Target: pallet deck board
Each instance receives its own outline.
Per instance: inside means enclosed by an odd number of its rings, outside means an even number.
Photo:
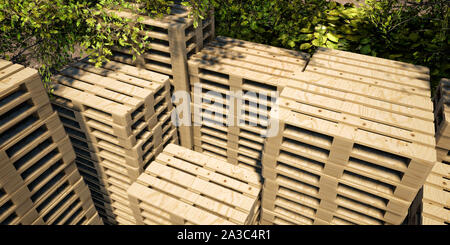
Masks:
[[[195,152],[173,144],[168,144],[163,151],[138,179],[133,185],[142,184],[151,188],[158,193],[161,198],[165,196],[175,198],[178,206],[188,204],[200,208],[197,212],[207,212],[214,216],[217,215],[228,222],[240,224],[249,224],[253,219],[255,215],[254,210],[258,208],[256,201],[260,194],[261,185],[256,174],[244,169],[201,153]],[[155,206],[154,208],[162,209],[163,213],[157,216],[160,217],[165,213],[166,221],[184,224],[186,221],[199,224],[207,224],[204,222],[200,223],[191,219],[182,212],[179,214],[163,207],[146,202]],[[140,212],[142,211],[136,210],[135,215],[138,220],[142,220]],[[174,215],[179,215],[181,219],[174,219]],[[135,198],[140,201],[139,195],[134,194]],[[141,207],[141,204],[135,203],[135,207]],[[148,210],[154,214],[154,210]],[[145,215],[147,219],[151,216]]]

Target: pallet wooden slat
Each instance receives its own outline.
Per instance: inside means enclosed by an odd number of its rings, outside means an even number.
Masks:
[[[250,224],[255,216],[254,210],[258,209],[257,204],[261,186],[256,174],[215,158],[172,144],[168,144],[163,151],[138,179],[127,192],[134,198],[134,214],[137,220],[143,220],[142,215],[147,219],[153,218],[153,222],[162,223],[161,217],[166,217],[165,223],[180,224],[187,222],[198,224],[209,224],[207,220],[202,220],[198,217],[194,218],[191,214],[185,213],[186,205],[195,205],[193,212],[211,217],[216,217],[223,224]],[[141,193],[148,192],[150,196],[164,198],[172,201],[160,205],[156,205],[136,190],[141,187]],[[146,212],[159,213],[157,221],[153,216],[142,213],[147,210],[141,206],[141,202],[154,207]]]

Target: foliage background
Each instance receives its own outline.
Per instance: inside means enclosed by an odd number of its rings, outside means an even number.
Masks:
[[[193,17],[202,19],[210,7],[214,5],[216,22],[216,34],[311,53],[319,46],[371,55],[430,67],[433,87],[441,77],[450,77],[449,5],[447,0],[366,0],[364,5],[358,8],[351,4],[342,5],[333,1],[317,0],[187,0],[182,4],[193,7]],[[126,20],[110,14],[107,10],[111,8],[128,8],[135,12],[152,16],[161,16],[169,12],[173,1],[159,0],[0,0],[0,58],[5,58],[20,63],[25,63],[31,59],[36,60],[45,83],[49,81],[49,76],[71,61],[76,48],[86,52],[94,58],[98,66],[106,60],[112,46],[123,46],[131,48],[136,55],[146,49],[151,41],[138,33],[144,28],[132,20]],[[137,8],[129,3],[143,3],[145,8]]]

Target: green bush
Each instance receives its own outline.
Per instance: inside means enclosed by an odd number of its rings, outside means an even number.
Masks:
[[[111,47],[116,46],[128,47],[133,50],[133,54],[139,54],[148,47],[147,37],[139,34],[144,26],[137,24],[137,20],[129,20],[121,18],[107,11],[113,8],[128,9],[134,12],[158,17],[169,12],[171,1],[159,0],[99,0],[95,1],[89,0],[0,0],[0,58],[11,60],[17,63],[26,63],[31,60],[40,65],[39,70],[47,88],[52,74],[71,62],[75,47],[79,47],[81,51],[85,51],[91,56],[98,66],[105,62],[111,53]],[[182,4],[187,5],[195,4],[194,18],[204,15],[203,11],[207,9],[207,5],[203,1],[197,0],[191,0]],[[144,4],[145,8],[139,9],[130,3]]]
[[[447,0],[411,1],[387,0],[367,0],[365,6],[358,8],[351,4],[342,5],[333,1],[315,0],[253,0],[249,1],[229,0],[215,0],[216,34],[307,52],[312,54],[316,47],[325,47],[349,51],[426,66],[431,68],[432,85],[435,86],[437,80],[442,77],[450,77],[449,44],[449,6]]]

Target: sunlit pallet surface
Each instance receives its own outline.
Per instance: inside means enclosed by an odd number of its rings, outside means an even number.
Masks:
[[[436,90],[434,99],[435,115],[436,138],[437,152],[437,161],[443,161],[450,162],[450,79],[442,79],[439,84]]]
[[[432,104],[429,93],[427,69],[380,59],[370,59],[364,60],[364,56],[342,53],[332,50],[320,49],[313,56],[305,71],[285,87],[278,102],[280,108],[271,115],[271,122],[279,127],[279,134],[275,137],[269,137],[265,143],[262,163],[265,182],[263,194],[263,208],[262,219],[267,223],[328,224],[401,224],[406,216],[409,208],[436,161]],[[422,92],[421,96],[384,86],[376,86],[396,78],[402,86],[410,86]],[[367,66],[368,62],[376,63],[380,66]]]
[[[269,118],[269,112],[276,101],[277,93],[280,93],[286,84],[277,82],[276,78],[293,76],[297,72],[301,72],[305,66],[309,55],[302,53],[245,41],[223,37],[219,37],[205,46],[202,51],[192,56],[188,62],[191,88],[191,94],[192,102],[191,107],[195,150],[220,157],[233,163],[252,168],[257,172],[261,172],[261,155]]]
[[[137,66],[169,76],[171,83],[172,91],[181,91],[189,93],[189,80],[187,66],[187,60],[194,54],[202,49],[204,45],[214,38],[215,32],[214,25],[214,16],[213,11],[209,12],[205,19],[199,20],[197,28],[194,28],[194,19],[189,16],[191,9],[177,4],[171,6],[171,13],[161,18],[152,18],[142,15],[136,15],[124,10],[116,10],[110,11],[121,17],[131,19],[142,17],[145,28],[142,34],[149,37],[150,45],[149,49],[135,60],[133,60],[130,50],[125,48],[114,48],[111,59],[115,61]],[[192,132],[188,126],[178,127],[180,137],[181,145],[192,149]]]
[[[13,64],[6,61],[0,60],[0,218],[0,223],[13,225],[20,224],[24,225],[39,224],[69,225],[74,224],[103,224],[101,220],[95,219],[97,213],[92,202],[90,192],[73,163],[75,156],[69,140],[57,115],[51,108],[48,97],[36,70]]]
[[[253,172],[218,159],[174,144],[169,144],[164,149],[137,180],[128,190],[132,208],[138,224],[183,225],[189,224],[208,225],[257,224],[260,207],[260,197],[261,187],[259,176]]]
[[[417,103],[418,107],[425,105],[429,107],[428,102],[431,95],[429,76],[429,68],[402,62],[364,55],[343,51],[336,50],[325,48],[318,48],[311,58],[305,71],[330,77],[336,79],[346,79],[368,85],[372,85],[373,88],[384,88],[405,93],[410,93],[410,98],[406,100],[401,100],[397,103],[402,103],[417,98],[414,96],[422,97],[422,99],[426,99],[426,103]]]
[[[130,207],[126,191],[131,183],[142,173],[144,168],[155,159],[156,155],[161,152],[164,145],[174,142],[178,144],[178,136],[171,119],[173,108],[170,96],[170,87],[169,78],[164,75],[117,62],[109,62],[101,68],[95,67],[86,59],[72,65],[53,77],[54,87],[52,105],[57,112],[69,137],[76,154],[76,164],[91,190],[95,205],[101,218],[108,224],[136,224]]]

